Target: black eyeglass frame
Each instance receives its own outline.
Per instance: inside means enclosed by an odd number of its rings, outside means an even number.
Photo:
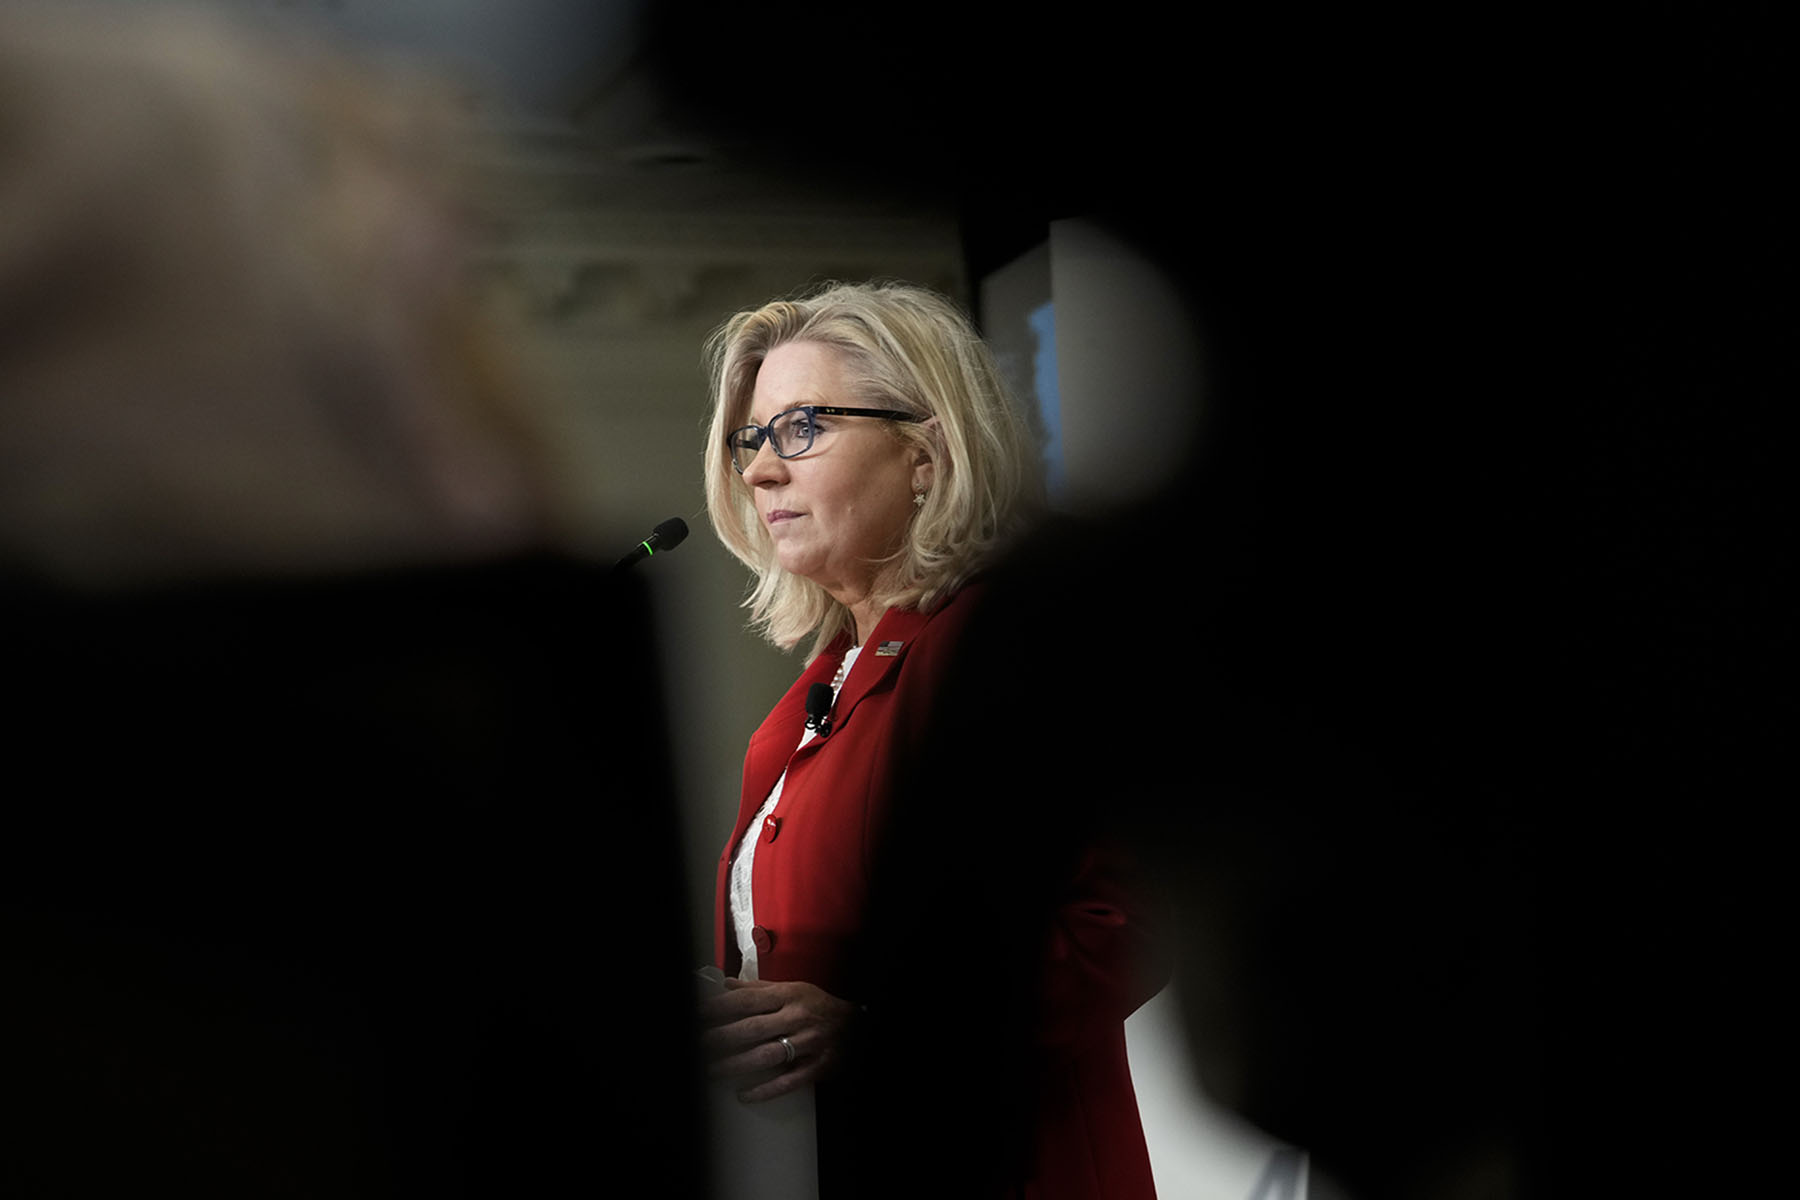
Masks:
[[[926,417],[897,410],[821,405],[801,405],[779,412],[764,425],[750,424],[733,430],[726,439],[728,455],[736,472],[742,476],[746,466],[738,461],[739,438],[748,433],[757,435],[753,447],[744,447],[757,454],[765,443],[772,445],[779,459],[792,459],[811,449],[816,433],[814,418],[819,415],[834,416],[857,416],[916,423],[926,421]],[[773,424],[797,412],[806,414],[809,432],[801,446],[784,452],[773,431]]]

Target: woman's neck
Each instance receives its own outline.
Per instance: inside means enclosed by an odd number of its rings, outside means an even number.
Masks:
[[[861,606],[852,610],[853,625],[851,631],[855,645],[860,646],[866,641],[887,611],[885,607]]]
[[[860,646],[866,641],[887,611],[888,606],[876,599],[882,592],[872,587],[860,597],[845,603],[851,618],[851,632],[855,644]]]

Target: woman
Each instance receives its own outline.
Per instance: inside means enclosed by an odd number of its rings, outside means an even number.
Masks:
[[[858,945],[872,871],[900,776],[927,740],[933,705],[981,591],[972,580],[1026,526],[1039,507],[1041,491],[1034,440],[1005,396],[990,355],[964,316],[944,298],[918,287],[840,284],[734,316],[713,339],[715,405],[705,466],[709,512],[722,542],[757,574],[748,607],[765,635],[784,649],[812,636],[808,666],[749,742],[738,818],[719,864],[715,951],[728,986],[704,1008],[706,1048],[717,1076],[748,1077],[741,1098],[756,1103],[818,1081],[822,1189],[870,1195],[871,1183],[846,1162],[845,1099],[855,1091],[853,1044],[896,1014],[881,1014],[867,965],[887,952]],[[1043,1181],[1067,1178],[1055,1156],[1071,1152],[1104,1167],[1108,1195],[1148,1195],[1149,1171],[1119,1036],[1105,1041],[1116,1062],[1104,1094],[1080,1097],[1076,1106],[1104,1111],[1103,1130],[1061,1123],[1015,1180],[1022,1194],[1101,1194],[1043,1188]],[[1105,929],[1124,928],[1121,908],[1108,905]],[[1076,989],[1046,979],[1046,994],[1069,995]],[[1105,1014],[1115,1033],[1124,1012]]]

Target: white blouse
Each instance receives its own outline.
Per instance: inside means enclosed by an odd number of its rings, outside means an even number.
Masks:
[[[777,808],[786,778],[785,769],[765,801],[749,824],[734,854],[728,885],[728,901],[734,933],[742,962],[739,979],[758,980],[758,956],[751,934],[755,924],[752,893],[752,876],[754,857],[764,823]],[[861,648],[859,644],[848,649],[832,681],[833,706]],[[818,735],[810,726],[804,730],[795,750],[804,746]]]

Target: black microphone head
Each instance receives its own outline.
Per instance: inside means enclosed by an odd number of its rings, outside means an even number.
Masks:
[[[685,521],[678,517],[672,517],[658,524],[647,538],[640,542],[614,565],[614,571],[624,570],[639,561],[656,553],[671,550],[684,540],[688,531]]]
[[[808,715],[816,718],[828,715],[833,705],[834,696],[832,686],[826,683],[814,683],[809,687],[805,705]]]
[[[675,548],[685,539],[688,533],[688,527],[681,517],[672,517],[656,525],[651,535],[658,550],[665,551]]]

